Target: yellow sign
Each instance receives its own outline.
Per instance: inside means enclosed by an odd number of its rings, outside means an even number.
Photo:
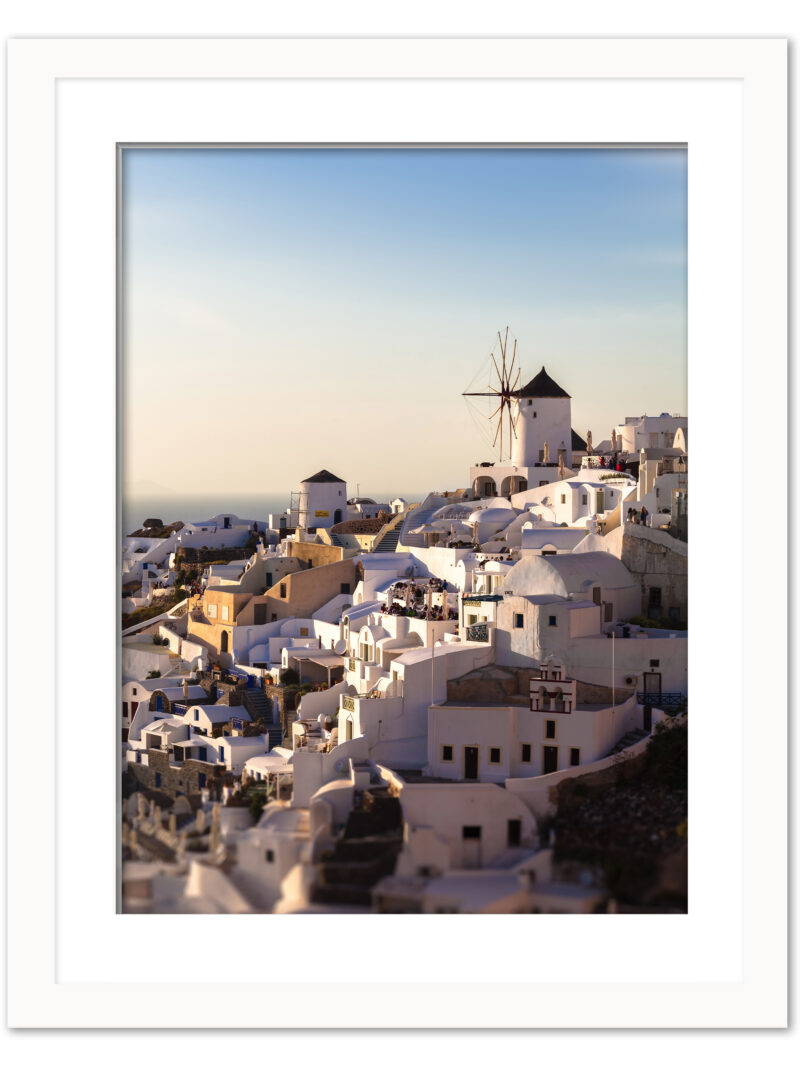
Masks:
[[[329,517],[329,511],[325,510],[316,510],[314,513],[315,518],[324,517]]]

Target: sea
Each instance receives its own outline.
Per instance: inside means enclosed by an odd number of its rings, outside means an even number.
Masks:
[[[290,491],[282,493],[246,494],[224,493],[212,495],[183,495],[179,494],[161,495],[124,496],[122,500],[122,534],[126,536],[141,528],[146,518],[159,518],[166,525],[176,521],[195,522],[210,518],[217,514],[228,513],[253,521],[266,521],[269,515],[286,511],[290,505]],[[427,492],[414,493],[399,491],[377,493],[361,489],[359,496],[370,498],[380,503],[387,503],[400,496],[410,503],[423,500]],[[351,488],[351,496],[355,494]]]

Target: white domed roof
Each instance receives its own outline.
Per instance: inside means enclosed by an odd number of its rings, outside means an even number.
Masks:
[[[516,514],[514,509],[495,507],[483,509],[478,509],[472,512],[467,521],[471,524],[498,523],[506,524],[512,521]]]
[[[509,500],[503,497],[488,497],[483,498],[479,501],[472,501],[471,504],[479,509],[490,509],[500,508],[512,510],[516,510]]]

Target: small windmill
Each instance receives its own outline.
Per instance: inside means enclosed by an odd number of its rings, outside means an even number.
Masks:
[[[496,419],[496,427],[492,444],[496,447],[499,436],[500,446],[500,458],[502,462],[504,447],[504,424],[507,420],[506,436],[510,455],[512,437],[517,437],[511,406],[511,401],[521,373],[519,366],[515,371],[517,342],[514,338],[511,360],[507,361],[509,327],[506,327],[505,336],[498,332],[499,347],[501,360],[499,364],[493,352],[491,358],[496,378],[496,385],[490,381],[487,392],[464,392],[463,397],[492,397],[499,401],[497,408],[489,416],[490,421]]]

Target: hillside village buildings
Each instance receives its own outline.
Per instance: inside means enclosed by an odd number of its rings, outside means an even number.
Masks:
[[[123,611],[166,609],[123,631],[121,717],[123,764],[123,908],[133,911],[248,911],[585,912],[609,908],[608,892],[595,880],[571,876],[555,860],[551,831],[557,786],[575,779],[587,783],[645,752],[653,731],[685,706],[687,694],[687,421],[677,416],[625,418],[596,449],[571,428],[571,397],[544,369],[509,397],[516,432],[509,462],[480,462],[469,468],[467,488],[429,494],[420,502],[349,497],[346,480],[324,468],[306,478],[286,511],[261,521],[226,514],[124,541],[122,557]],[[178,583],[187,591],[180,604],[170,595]]]

